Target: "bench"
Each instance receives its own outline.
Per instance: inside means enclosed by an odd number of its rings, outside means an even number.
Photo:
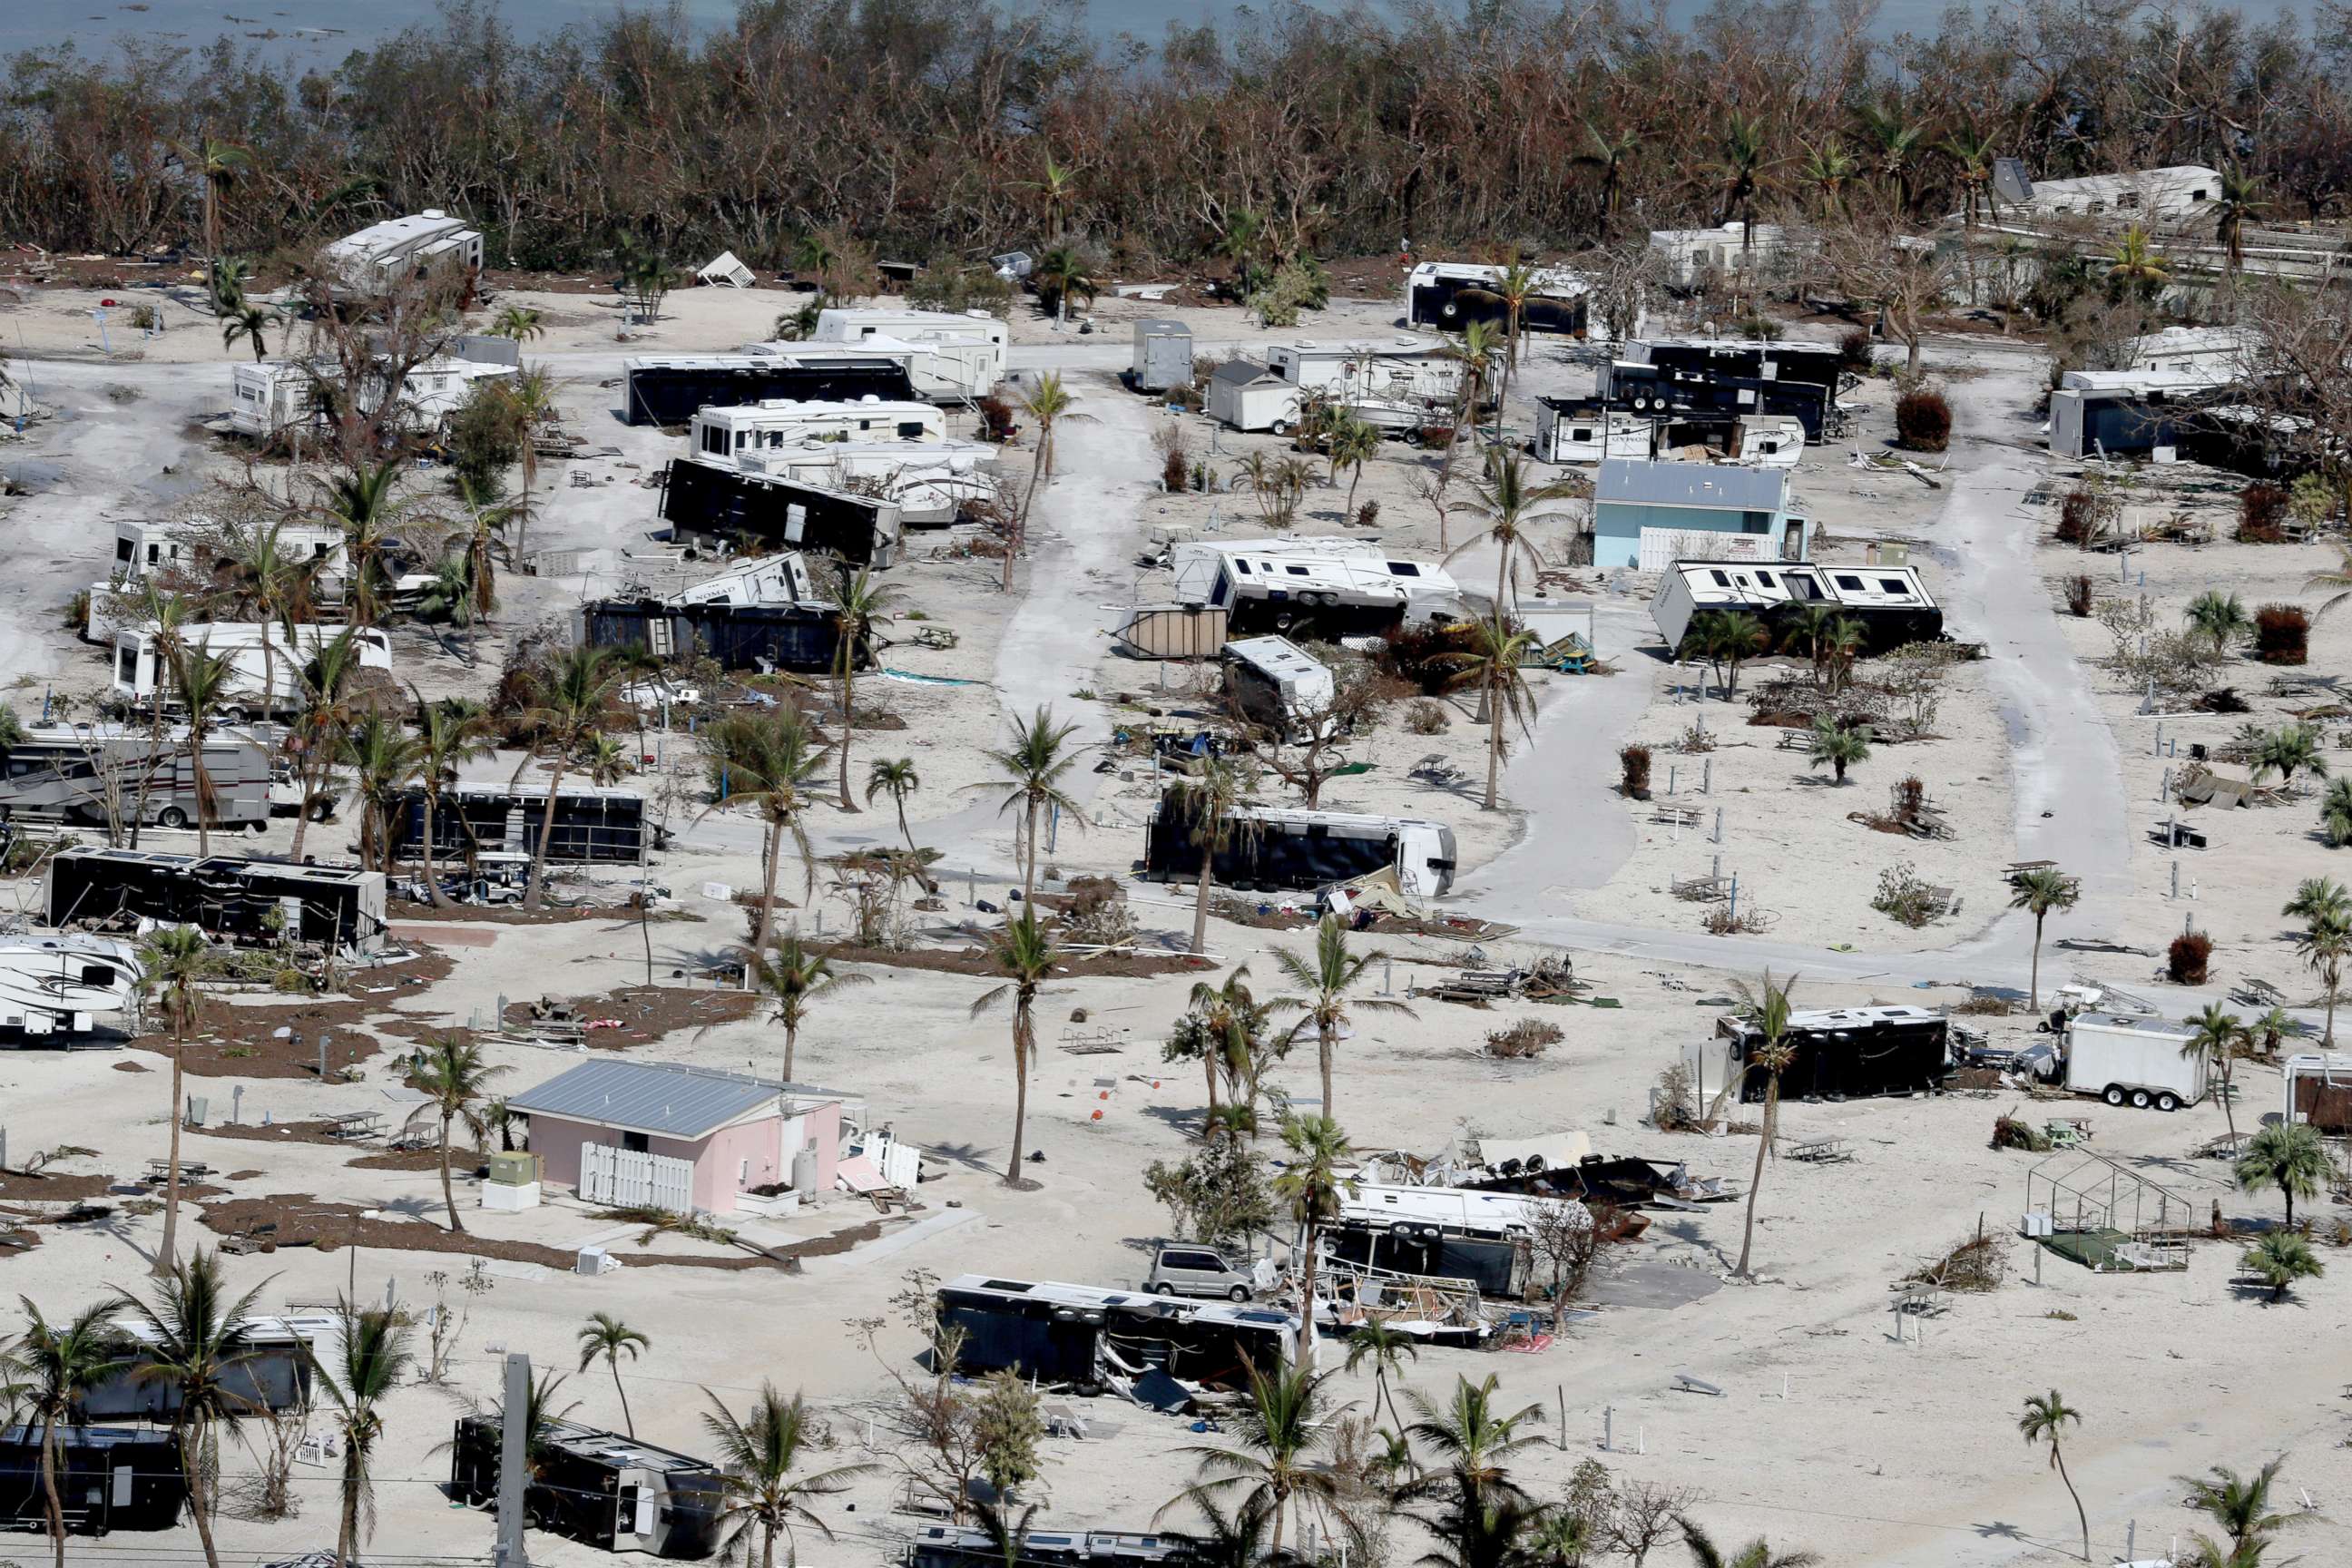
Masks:
[[[1791,1159],[1817,1163],[1850,1163],[1855,1156],[1848,1141],[1841,1137],[1811,1141],[1795,1145],[1789,1152]]]
[[[1699,827],[1703,819],[1703,809],[1696,806],[1661,805],[1654,808],[1651,819],[1654,823],[1688,827]]]
[[[184,1160],[179,1163],[182,1182],[199,1182],[210,1177],[213,1173],[213,1168],[204,1161]],[[167,1158],[156,1157],[146,1160],[147,1173],[146,1180],[151,1184],[165,1184],[170,1180],[170,1162]]]
[[[383,1114],[373,1110],[332,1114],[328,1119],[328,1136],[340,1140],[350,1140],[377,1135],[383,1129]]]

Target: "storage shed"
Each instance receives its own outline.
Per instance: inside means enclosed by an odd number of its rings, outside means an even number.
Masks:
[[[1300,390],[1255,362],[1235,360],[1219,367],[1212,375],[1209,391],[1209,415],[1238,430],[1286,432],[1297,417]]]
[[[1147,319],[1137,322],[1134,336],[1133,384],[1139,392],[1160,392],[1190,384],[1192,378],[1193,344],[1190,328],[1181,321],[1162,319]]]

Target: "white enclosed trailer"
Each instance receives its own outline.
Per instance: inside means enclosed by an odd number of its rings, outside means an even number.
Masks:
[[[2174,1110],[2201,1100],[2208,1089],[2205,1054],[2185,1050],[2192,1033],[2184,1026],[2161,1020],[2103,1014],[2084,1014],[2067,1024],[2064,1086],[2074,1092],[2098,1096],[2110,1105]]]

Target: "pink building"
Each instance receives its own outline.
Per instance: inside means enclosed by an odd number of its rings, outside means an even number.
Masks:
[[[588,1201],[624,1204],[645,1202],[722,1215],[737,1210],[739,1194],[764,1186],[792,1186],[810,1198],[834,1189],[846,1097],[833,1091],[707,1068],[614,1058],[590,1060],[507,1100],[510,1110],[528,1115],[530,1149],[541,1157],[544,1181],[574,1188]],[[795,1163],[801,1163],[805,1183],[795,1183]]]

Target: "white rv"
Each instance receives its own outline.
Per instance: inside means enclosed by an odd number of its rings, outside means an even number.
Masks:
[[[89,1034],[102,1022],[127,1022],[135,1009],[142,973],[135,948],[130,942],[97,935],[59,933],[0,937],[0,1027],[31,1037]]]
[[[747,456],[794,447],[814,440],[860,445],[892,442],[942,443],[947,439],[944,414],[933,404],[866,399],[854,402],[819,401],[799,402],[772,399],[736,406],[704,406],[694,416],[689,431],[689,451],[705,459],[743,465]]]
[[[1622,408],[1611,408],[1596,399],[1539,396],[1534,456],[1545,463],[1592,465],[1610,458],[1646,461],[1655,456],[1656,434],[1654,420]]]
[[[231,668],[220,717],[233,723],[250,714],[289,711],[299,704],[303,696],[302,667],[348,629],[362,668],[390,670],[392,664],[388,635],[380,628],[299,624],[290,634],[278,623],[211,623],[183,626],[175,635],[186,647],[230,659]],[[177,703],[170,671],[152,627],[126,627],[115,633],[113,690],[137,707],[162,700],[168,706]]]
[[[325,258],[342,289],[367,294],[385,294],[403,280],[442,273],[478,272],[483,264],[483,237],[463,220],[436,208],[418,214],[379,222],[327,246]]]
[[[1327,638],[1353,634],[1378,634],[1403,623],[1444,619],[1461,615],[1467,606],[1460,587],[1442,565],[1366,555],[1342,556],[1272,555],[1236,551],[1221,553],[1205,604],[1228,611],[1230,634],[1298,633]]]
[[[758,341],[742,344],[740,353],[785,364],[864,360],[889,362],[903,368],[916,395],[940,404],[962,403],[993,392],[1002,381],[1002,350],[980,341],[933,342],[877,336],[848,343],[781,340]]]
[[[816,441],[781,447],[747,450],[735,458],[739,469],[775,476],[829,489],[860,490],[869,488],[899,506],[902,523],[908,526],[944,526],[954,523],[964,502],[993,491],[990,474],[997,457],[996,447],[972,442],[917,442],[845,443]]]
[[[810,340],[814,343],[852,346],[889,341],[935,349],[932,374],[942,383],[941,393],[957,397],[978,397],[993,392],[1005,375],[1008,331],[1005,321],[985,311],[957,312],[836,308],[821,310]]]
[[[1330,710],[1337,689],[1332,670],[1283,637],[1265,636],[1231,640],[1224,645],[1226,687],[1235,705],[1244,715],[1288,739],[1311,739],[1311,716]]]
[[[1653,619],[1670,648],[1679,647],[1697,615],[1740,610],[1759,616],[1778,643],[1782,619],[1813,605],[1826,605],[1863,626],[1865,654],[1884,652],[1909,642],[1934,642],[1943,635],[1944,615],[1915,568],[1905,566],[1832,566],[1819,563],[1677,560],[1664,572],[1652,608]]]
[[[1266,368],[1302,393],[1319,393],[1336,400],[1430,404],[1450,402],[1459,396],[1465,365],[1442,346],[1426,339],[1401,338],[1388,342],[1298,343],[1269,347]]]
[[[322,382],[337,373],[331,365],[280,361],[231,363],[231,404],[228,419],[232,431],[252,439],[268,440],[319,424],[322,412],[320,393]],[[478,380],[518,376],[516,365],[446,356],[417,363],[402,378],[395,410],[400,426],[415,432],[434,429],[465,404]],[[380,375],[371,374],[359,393],[359,405],[372,413],[381,406],[386,390]]]
[[[222,553],[233,551],[242,542],[237,531],[200,517],[169,521],[127,521],[117,523],[114,566],[109,581],[92,585],[84,632],[91,641],[108,640],[129,616],[121,596],[153,576],[193,577],[210,569]],[[340,527],[289,521],[277,526],[278,547],[282,559],[310,569],[320,589],[330,595],[340,592],[344,536]]]

